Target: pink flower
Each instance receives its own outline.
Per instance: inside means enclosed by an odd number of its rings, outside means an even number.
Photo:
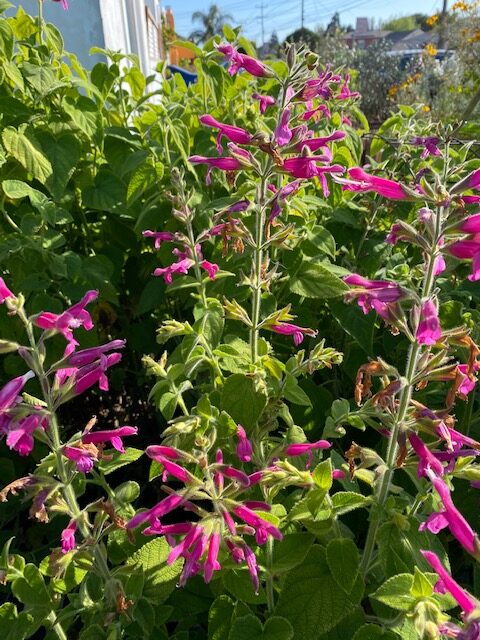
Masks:
[[[4,412],[17,402],[18,395],[28,380],[34,377],[35,374],[31,371],[30,371],[25,374],[9,381],[0,391],[0,412]]]
[[[270,222],[280,215],[287,198],[298,190],[301,184],[301,180],[297,179],[280,188],[276,193],[274,197],[272,202],[272,206],[269,218]]]
[[[388,308],[383,308],[383,305],[376,305],[376,301],[387,305],[397,302],[406,296],[403,290],[397,283],[389,281],[367,279],[357,274],[352,274],[343,278],[344,282],[353,287],[345,296],[346,303],[356,299],[364,314],[366,314],[373,309],[383,317],[382,312],[387,314]]]
[[[294,157],[288,158],[283,163],[282,169],[296,178],[309,179],[320,175],[323,173],[337,173],[339,174],[344,172],[344,168],[339,165],[324,166],[322,167],[317,166],[317,162],[321,162],[325,160],[318,156],[298,156]]]
[[[237,436],[239,439],[239,443],[237,444],[236,451],[238,457],[240,461],[245,462],[250,462],[251,460],[253,450],[252,445],[246,434],[245,430],[239,423],[237,426]]]
[[[273,97],[266,95],[261,95],[257,93],[253,93],[252,98],[259,101],[259,106],[261,115],[262,114],[264,114],[268,106],[275,104],[275,100]]]
[[[331,443],[325,440],[321,440],[311,443],[296,443],[288,445],[285,450],[285,455],[292,457],[303,455],[313,450],[318,449],[327,449],[331,447]]]
[[[94,444],[110,442],[113,447],[120,452],[125,453],[122,440],[121,438],[133,435],[137,435],[138,427],[126,426],[125,426],[111,430],[106,430],[94,432],[89,432],[81,437],[84,444]]]
[[[202,260],[204,261],[200,262],[200,267],[206,271],[208,275],[211,280],[214,280],[217,272],[218,272],[219,268],[219,266],[206,260]]]
[[[189,269],[194,265],[194,261],[189,258],[184,258],[164,268],[156,268],[153,273],[154,277],[163,276],[164,280],[166,284],[172,284],[173,280],[173,274],[187,274]]]
[[[127,341],[118,339],[119,340],[114,340],[102,345],[78,351],[69,356],[67,362],[72,367],[81,367],[90,364],[95,360],[99,359],[102,355],[109,351],[125,348],[124,347]]]
[[[250,575],[254,590],[257,595],[259,591],[259,586],[258,567],[255,555],[251,548],[245,544],[243,546],[244,555]]]
[[[438,556],[434,552],[422,550],[421,552],[427,562],[439,576],[439,580],[435,587],[435,592],[444,593],[448,591],[457,602],[465,614],[470,614],[478,606],[476,601],[464,590],[460,586],[445,569]]]
[[[175,235],[170,232],[156,231],[146,230],[141,233],[145,237],[150,237],[154,238],[154,245],[155,249],[159,249],[163,241],[171,241],[175,239]]]
[[[350,75],[346,73],[345,77],[344,82],[341,88],[340,93],[335,97],[339,100],[354,99],[360,96],[360,92],[351,92],[349,86],[350,79]]]
[[[221,539],[219,533],[214,532],[210,537],[207,555],[207,558],[204,564],[204,579],[205,583],[209,583],[211,580],[214,571],[217,571],[221,569],[221,565],[219,563],[217,559],[220,546]]]
[[[108,368],[118,363],[122,357],[120,353],[113,353],[106,355],[102,355],[98,361],[77,369],[73,375],[74,387],[74,394],[79,395],[91,387],[98,382],[100,390],[105,391],[109,389],[108,379],[105,372]]]
[[[446,483],[440,478],[434,476],[434,474],[429,473],[435,489],[439,495],[443,504],[443,510],[437,513],[432,514],[419,528],[420,532],[427,528],[435,534],[444,527],[448,526],[452,534],[467,551],[473,555],[477,555],[477,538],[475,533],[463,516],[456,508],[451,498],[450,491]]]
[[[358,167],[349,169],[348,173],[353,180],[349,181],[343,181],[344,188],[348,190],[363,192],[375,192],[387,198],[397,200],[407,200],[409,196],[400,184],[391,180],[370,175]]]
[[[183,458],[183,456],[178,450],[174,448],[169,446],[157,445],[149,445],[145,451],[148,456],[153,459],[158,461],[158,458],[162,457],[166,457],[174,460]]]
[[[184,497],[177,494],[171,494],[162,500],[153,507],[143,512],[138,513],[127,523],[126,528],[131,529],[138,527],[139,525],[148,520],[152,521],[165,515],[180,506],[184,501]]]
[[[420,158],[424,159],[430,155],[437,156],[441,155],[440,150],[437,145],[439,141],[439,138],[434,136],[422,137],[416,136],[412,141],[411,145],[418,146],[424,146],[424,150],[422,152]]]
[[[293,335],[294,344],[297,346],[302,343],[305,335],[316,337],[318,331],[309,328],[305,328],[289,323],[282,323],[269,326],[268,329],[276,333],[284,335]]]
[[[283,537],[279,529],[269,522],[263,519],[250,509],[242,504],[233,508],[233,513],[247,524],[251,526],[258,531],[258,530],[262,530],[276,539],[281,540]]]
[[[444,469],[442,464],[428,448],[422,440],[414,433],[410,433],[408,437],[415,452],[419,458],[418,468],[417,473],[419,478],[427,475],[428,470],[430,470],[436,475],[440,476],[444,474]]]
[[[433,275],[436,276],[444,272],[446,268],[446,263],[444,257],[440,254],[441,255],[437,255],[434,259],[434,262]]]
[[[326,146],[330,142],[343,139],[346,137],[346,133],[342,131],[334,131],[333,133],[328,135],[329,136],[314,138],[306,139],[299,143],[299,151],[303,147],[307,147],[312,152],[314,152],[321,148]]]
[[[209,168],[206,177],[206,184],[211,184],[211,170],[214,168],[227,172],[232,171],[236,171],[242,168],[242,163],[236,158],[228,156],[224,157],[208,157],[196,155],[189,157],[189,162],[193,164],[207,164]]]
[[[471,234],[475,234],[480,233],[480,213],[478,213],[465,218],[458,226],[459,230],[465,233]]]
[[[71,551],[76,548],[75,534],[77,527],[75,520],[71,520],[67,527],[62,531],[61,537],[61,541],[62,553],[65,554]]]
[[[480,234],[475,234],[470,237],[470,239],[458,241],[448,247],[448,251],[454,256],[460,259],[472,259],[472,273],[467,277],[471,281],[476,281],[480,279]]]
[[[342,480],[346,478],[346,475],[344,471],[340,469],[334,469],[332,472],[332,479],[335,480]]]
[[[217,137],[217,141],[216,145],[218,153],[223,153],[221,142],[222,137],[224,136],[234,143],[247,145],[251,143],[252,136],[245,130],[239,127],[219,122],[209,114],[199,116],[199,120],[202,124],[219,129],[219,133]]]
[[[4,281],[0,276],[0,304],[3,304],[7,298],[15,298],[14,294],[9,290]]]
[[[17,421],[10,421],[8,428],[6,430],[6,443],[9,448],[16,451],[19,455],[24,456],[28,455],[33,450],[34,442],[33,434],[36,429],[40,427],[44,427],[43,423],[46,418],[40,414],[33,414]]]
[[[90,472],[98,458],[96,454],[92,449],[82,448],[66,445],[63,449],[63,453],[65,457],[74,462],[79,472],[84,473]]]
[[[463,192],[469,189],[477,189],[480,185],[480,168],[472,172],[467,176],[457,183],[450,191],[450,192],[454,194]]]
[[[65,353],[67,355],[73,352],[78,343],[73,336],[73,329],[82,327],[86,330],[91,330],[94,326],[89,312],[85,310],[86,305],[95,300],[98,296],[98,291],[90,290],[85,295],[80,301],[60,314],[48,312],[42,312],[35,317],[34,323],[39,327],[45,330],[56,331],[62,334],[66,339],[68,344]]]
[[[260,77],[271,77],[274,75],[272,70],[258,60],[247,55],[239,53],[231,44],[221,44],[216,46],[217,50],[225,56],[230,63],[228,71],[229,75],[234,75],[236,73],[242,68],[253,76]]]
[[[437,308],[432,300],[428,300],[423,303],[421,311],[420,321],[417,328],[416,335],[416,339],[419,344],[430,345],[434,345],[441,337],[442,333],[439,321]]]
[[[292,130],[288,127],[292,105],[288,104],[283,110],[280,117],[279,123],[274,132],[274,139],[279,147],[284,146],[288,144],[292,138]]]

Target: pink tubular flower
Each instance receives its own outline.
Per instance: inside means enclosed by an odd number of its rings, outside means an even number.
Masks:
[[[478,605],[476,601],[464,590],[460,586],[451,576],[446,570],[437,555],[430,551],[422,550],[421,552],[425,559],[438,575],[439,579],[434,590],[440,593],[445,593],[448,591],[457,602],[466,615],[470,614]]]
[[[253,76],[260,77],[271,77],[274,75],[272,70],[258,60],[248,55],[239,53],[231,44],[221,44],[216,46],[217,50],[225,56],[230,63],[228,71],[229,75],[234,75],[236,73],[242,68]]]
[[[360,97],[360,92],[351,92],[349,86],[350,78],[350,74],[345,74],[344,82],[341,88],[340,93],[335,97],[339,100],[346,100],[351,98],[354,99]]]
[[[239,127],[219,122],[209,114],[206,114],[199,117],[199,121],[203,124],[207,126],[219,129],[216,145],[218,153],[222,153],[223,149],[221,143],[221,139],[224,135],[229,140],[234,143],[247,145],[251,143],[252,136],[245,130]]]
[[[109,351],[125,348],[126,341],[118,339],[119,340],[114,340],[102,345],[78,351],[70,355],[67,362],[70,367],[80,367],[85,366],[100,358],[104,354]]]
[[[6,443],[9,448],[16,451],[19,455],[24,456],[29,455],[33,449],[34,443],[33,433],[38,428],[43,426],[44,416],[36,413],[16,421],[11,420],[6,430]]]
[[[266,95],[261,95],[257,93],[253,93],[252,98],[259,101],[259,106],[261,115],[262,113],[263,115],[268,107],[269,106],[275,104],[275,100],[273,97]]]
[[[417,473],[419,478],[427,475],[428,470],[430,470],[436,475],[440,476],[444,474],[444,468],[442,464],[428,448],[422,440],[414,433],[410,433],[408,437],[411,444],[415,452],[419,458],[418,468]]]
[[[200,267],[206,271],[208,275],[211,280],[214,280],[217,272],[218,272],[219,268],[219,266],[206,260],[204,260],[200,262]]]
[[[343,278],[345,283],[353,287],[350,291],[345,294],[345,301],[349,303],[352,299],[356,299],[364,314],[366,314],[373,309],[383,317],[382,310],[386,313],[389,309],[382,306],[375,305],[375,301],[388,305],[397,302],[405,297],[405,293],[401,287],[396,283],[389,281],[367,279],[357,274],[352,274]]]
[[[158,461],[160,457],[164,458],[165,457],[175,460],[182,459],[183,455],[176,449],[172,447],[168,446],[158,445],[149,445],[145,451],[148,456],[153,459]]]
[[[95,300],[98,296],[98,291],[90,290],[85,295],[80,301],[60,314],[48,312],[42,312],[35,317],[34,321],[35,325],[45,330],[60,332],[68,342],[65,354],[67,355],[73,352],[78,343],[73,336],[73,329],[82,327],[86,330],[91,330],[94,326],[89,312],[85,310],[86,305]]]
[[[76,548],[75,534],[77,527],[75,520],[71,520],[66,528],[62,531],[61,538],[61,543],[62,553],[65,554],[71,551]]]
[[[152,521],[172,511],[181,505],[184,501],[184,497],[177,494],[171,494],[162,500],[153,507],[143,512],[138,513],[127,523],[126,528],[129,529],[134,529],[147,520]]]
[[[420,157],[423,159],[427,158],[429,155],[438,156],[441,154],[440,150],[437,145],[439,141],[438,137],[431,136],[425,137],[416,136],[412,141],[411,144],[415,146],[423,146],[424,150],[422,152]]]
[[[434,345],[441,337],[442,333],[439,321],[437,308],[432,300],[427,300],[422,304],[420,320],[417,328],[416,335],[416,339],[419,344],[430,345]]]
[[[279,123],[274,132],[274,139],[279,147],[284,146],[288,144],[292,138],[292,130],[288,127],[291,112],[292,108],[292,104],[288,104],[283,110],[280,117]]]
[[[113,447],[121,453],[125,453],[122,440],[121,438],[126,436],[137,435],[138,431],[138,427],[125,426],[111,430],[106,430],[94,432],[89,432],[81,437],[84,444],[93,444],[104,443],[109,441]]]
[[[420,531],[427,529],[434,533],[448,526],[452,534],[467,551],[475,556],[478,554],[477,538],[475,533],[463,516],[456,508],[451,498],[450,491],[446,483],[441,478],[435,477],[433,473],[429,473],[433,485],[440,497],[443,504],[443,510],[439,512],[431,514],[427,520],[419,526]]]
[[[282,169],[294,177],[299,178],[307,179],[322,175],[324,173],[340,174],[344,172],[344,167],[337,165],[325,166],[319,167],[316,163],[325,161],[325,158],[313,155],[311,156],[299,156],[287,158],[282,165]]]
[[[325,440],[321,440],[311,443],[296,443],[288,445],[285,450],[285,455],[290,457],[294,457],[302,455],[316,449],[327,449],[331,447],[331,443]]]
[[[387,198],[395,200],[405,200],[410,197],[404,190],[401,184],[391,180],[371,175],[367,173],[362,169],[358,167],[349,169],[348,173],[353,180],[347,180],[343,181],[344,189],[349,190],[363,192],[375,192]]]
[[[239,423],[237,426],[237,436],[239,439],[236,449],[237,455],[240,461],[245,462],[250,462],[252,457],[252,451],[253,453],[252,445],[246,434],[245,430]]]
[[[466,240],[461,240],[452,244],[448,248],[449,253],[457,258],[462,259],[472,260],[472,273],[467,277],[471,281],[476,281],[480,279],[480,234],[475,234]]]
[[[106,355],[102,355],[98,361],[77,369],[73,375],[74,387],[74,394],[80,395],[98,382],[100,390],[105,391],[109,389],[108,379],[105,372],[108,368],[118,363],[122,357],[120,353],[114,353]]]
[[[480,212],[470,216],[466,218],[458,225],[458,229],[464,233],[473,234],[480,233]]]
[[[159,249],[163,241],[170,241],[174,240],[175,236],[172,232],[156,231],[146,230],[142,232],[142,236],[149,238],[154,238],[154,245],[155,249]]]
[[[219,563],[217,559],[220,546],[221,539],[219,533],[213,533],[209,539],[209,543],[207,555],[207,558],[204,564],[204,579],[205,583],[209,583],[211,580],[214,571],[217,571],[221,569],[221,565]]]
[[[190,268],[194,265],[194,261],[189,258],[184,258],[172,264],[167,267],[161,268],[156,268],[152,274],[157,277],[163,276],[164,280],[166,284],[172,284],[173,280],[173,274],[187,274]]]
[[[4,281],[0,276],[0,304],[3,304],[7,298],[15,298],[14,294],[9,290]]]
[[[284,539],[279,529],[269,522],[263,519],[250,509],[242,504],[233,508],[233,513],[247,524],[253,527],[256,531],[261,530],[265,531],[269,535],[276,539],[280,540]]]
[[[293,336],[294,344],[297,346],[302,343],[305,335],[316,337],[318,333],[318,331],[309,328],[305,328],[289,323],[282,323],[269,326],[268,329],[274,332],[279,334]]]
[[[332,479],[335,480],[342,480],[346,478],[346,475],[344,471],[340,469],[334,469],[332,472]]]
[[[84,473],[90,472],[98,458],[95,452],[90,449],[66,445],[63,449],[63,453],[65,457],[74,462],[79,472]]]
[[[449,191],[454,194],[461,193],[469,189],[477,189],[480,185],[480,168],[472,172],[467,176],[460,181],[453,187]]]
[[[238,159],[230,156],[222,157],[208,157],[196,155],[189,157],[189,161],[193,164],[205,164],[209,167],[207,173],[206,180],[206,184],[211,184],[211,172],[213,168],[228,172],[231,171],[237,171],[241,169],[243,165]]]
[[[243,547],[244,555],[250,575],[254,590],[257,595],[259,591],[259,586],[258,567],[256,557],[252,549],[248,545],[244,544]]]
[[[34,373],[30,371],[25,374],[9,381],[0,391],[0,412],[6,411],[8,409],[17,402],[18,395],[21,391],[28,380],[34,377]]]
[[[287,198],[298,190],[301,184],[301,180],[297,179],[280,188],[276,193],[272,201],[272,206],[269,218],[270,222],[280,215]]]
[[[330,135],[323,137],[319,137],[306,139],[299,143],[300,151],[302,147],[307,147],[312,153],[326,146],[330,142],[343,139],[346,137],[346,133],[342,131],[335,131]]]

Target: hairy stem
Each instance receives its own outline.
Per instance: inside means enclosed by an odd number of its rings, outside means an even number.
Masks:
[[[258,208],[255,223],[255,236],[254,234],[255,248],[253,253],[252,270],[252,325],[250,331],[250,346],[252,363],[256,363],[258,359],[258,345],[261,303],[262,285],[263,281],[262,268],[264,255],[263,246],[263,238],[265,223],[265,211],[266,189],[267,185],[266,178],[262,177],[259,189]]]

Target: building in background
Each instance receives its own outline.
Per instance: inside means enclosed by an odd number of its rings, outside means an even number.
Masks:
[[[166,56],[163,46],[160,0],[69,0],[69,10],[64,12],[60,3],[45,1],[43,7],[45,20],[56,25],[64,38],[66,50],[76,55],[81,63],[87,68],[92,68],[102,56],[88,54],[93,46],[137,55],[142,72],[147,76],[154,73],[158,62]],[[10,0],[16,7],[21,6],[30,14],[35,15],[38,9],[37,0]]]

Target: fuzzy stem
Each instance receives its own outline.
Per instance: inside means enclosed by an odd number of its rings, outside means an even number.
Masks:
[[[267,568],[266,585],[267,608],[269,613],[271,613],[275,606],[274,592],[273,581],[273,577],[271,571],[273,560],[273,538],[269,536],[266,546],[266,558]]]
[[[38,0],[38,30],[39,42],[41,46],[43,43],[44,37],[44,33],[43,29],[44,25],[43,14],[43,0]]]
[[[190,242],[192,255],[192,260],[194,260],[194,269],[199,291],[203,306],[207,309],[207,300],[204,281],[203,280],[200,264],[200,261],[197,254],[196,249],[195,241],[192,224],[189,218],[186,223],[187,234]]]
[[[255,234],[254,238],[255,244],[255,248],[253,253],[252,276],[252,325],[250,329],[250,345],[252,362],[256,363],[258,359],[258,346],[261,300],[262,287],[263,241],[263,235],[265,224],[265,206],[267,182],[263,175],[259,188],[258,209],[255,222]]]

